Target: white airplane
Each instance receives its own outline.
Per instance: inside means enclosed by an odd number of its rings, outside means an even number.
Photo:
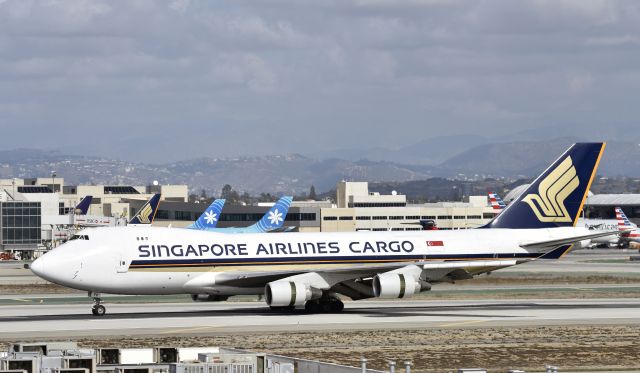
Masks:
[[[308,312],[340,312],[344,306],[338,294],[356,300],[368,298],[407,298],[431,288],[431,284],[471,278],[476,275],[539,259],[558,259],[574,246],[582,247],[590,245],[590,240],[613,232],[593,232],[575,225],[605,147],[605,143],[577,143],[569,149],[533,182],[527,190],[487,225],[477,229],[393,232],[294,233],[280,234],[268,233],[228,234],[196,230],[156,227],[108,227],[83,230],[73,239],[39,258],[31,266],[33,272],[44,279],[64,286],[88,291],[94,299],[93,314],[101,317],[107,311],[101,303],[100,293],[125,294],[191,294],[195,300],[223,300],[229,296],[242,294],[263,295],[271,309],[290,309],[304,306]]]

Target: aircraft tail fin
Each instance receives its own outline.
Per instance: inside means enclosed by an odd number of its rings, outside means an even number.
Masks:
[[[156,214],[159,205],[161,194],[154,194],[150,200],[146,203],[142,207],[136,214],[128,223],[130,225],[148,225],[152,224]]]
[[[213,201],[213,202],[194,223],[186,227],[190,229],[195,229],[202,230],[210,228],[215,228],[220,217],[223,207],[225,203],[225,199],[217,199]]]
[[[502,211],[506,206],[506,205],[499,195],[496,193],[489,192],[488,195],[490,203],[494,211],[494,212],[498,213]]]
[[[251,231],[260,232],[268,232],[276,229],[280,229],[284,224],[285,219],[293,199],[291,196],[284,196],[277,201],[261,219],[261,220],[251,226]]]
[[[90,195],[86,195],[75,207],[75,214],[80,215],[86,215],[91,204],[93,197]]]
[[[599,162],[604,151],[606,143],[600,142],[598,143],[577,143],[572,146],[548,168],[530,184],[527,190],[506,207],[503,211],[487,224],[484,228],[512,228],[516,229],[561,227],[566,226],[575,226],[581,211],[592,181],[595,176]]]
[[[624,231],[635,228],[627,217],[626,215],[620,207],[615,207],[616,221],[617,219],[618,226],[618,230],[623,231]]]

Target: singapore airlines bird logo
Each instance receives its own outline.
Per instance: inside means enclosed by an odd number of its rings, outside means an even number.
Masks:
[[[152,208],[150,204],[146,204],[137,216],[141,223],[144,224],[149,224],[152,212]]]
[[[213,212],[213,210],[210,211],[206,212],[205,213],[205,219],[207,223],[207,224],[211,225],[218,220],[217,218],[217,214]]]
[[[275,225],[281,223],[279,222],[283,221],[282,215],[284,215],[280,212],[279,212],[277,208],[273,211],[269,212],[269,214],[268,219],[269,219],[271,224]]]
[[[579,179],[570,156],[563,161],[555,169],[539,183],[538,194],[530,194],[524,197],[522,201],[528,204],[541,222],[571,222],[571,218],[564,204],[565,199],[579,186]]]

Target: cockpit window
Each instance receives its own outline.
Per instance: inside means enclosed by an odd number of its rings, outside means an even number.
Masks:
[[[89,239],[88,235],[74,235],[68,240],[89,240]]]

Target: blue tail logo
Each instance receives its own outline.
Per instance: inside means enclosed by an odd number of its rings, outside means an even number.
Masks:
[[[225,199],[216,199],[193,224],[192,224],[187,228],[196,229],[202,229],[215,228],[220,217],[223,207],[225,203]]]
[[[74,210],[76,210],[74,212],[78,215],[86,215],[91,204],[92,200],[93,197],[91,195],[87,195],[77,204]]]
[[[283,225],[290,206],[292,202],[293,198],[289,196],[286,196],[279,199],[269,211],[265,214],[261,220],[254,225],[258,232],[267,232],[272,230],[281,228]]]
[[[490,222],[484,228],[510,228],[514,229],[549,228],[567,226],[574,226],[577,221],[606,145],[605,143],[577,143],[572,146],[547,169],[531,183],[527,190],[518,197]]]
[[[571,222],[572,218],[566,208],[565,201],[570,194],[577,189],[580,184],[576,171],[570,156],[569,156],[540,182],[537,194],[528,194],[521,200],[529,205],[540,222]]]
[[[161,194],[155,194],[138,212],[130,221],[129,224],[151,224],[153,221],[159,205]]]

